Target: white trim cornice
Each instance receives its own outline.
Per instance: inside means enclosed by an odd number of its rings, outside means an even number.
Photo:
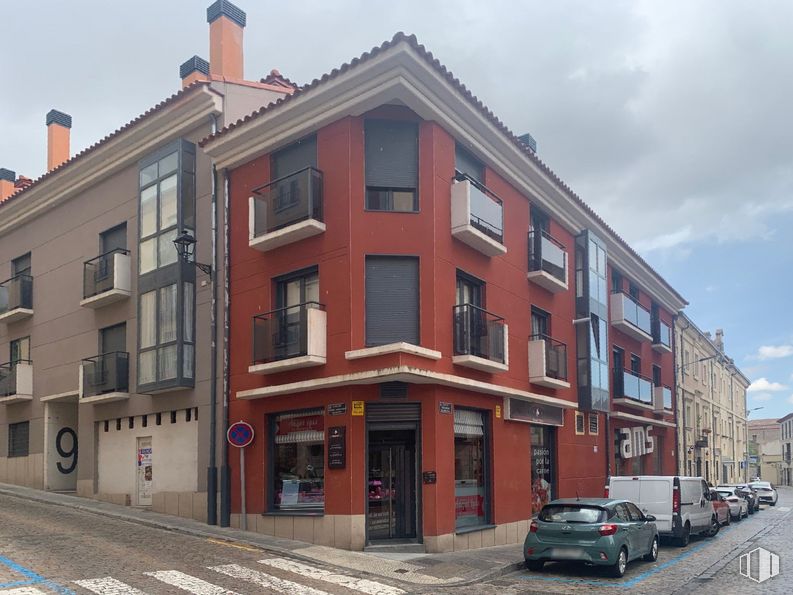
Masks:
[[[501,397],[512,397],[543,404],[572,409],[577,408],[578,403],[557,398],[449,374],[440,373],[410,366],[396,366],[366,371],[269,386],[237,392],[236,399],[249,400],[319,390],[325,390],[342,386],[374,384],[392,381],[399,381],[418,384],[434,384]]]
[[[12,199],[2,207],[2,216],[0,220],[0,236],[18,227],[27,221],[83,192],[88,188],[118,171],[136,162],[152,150],[185,134],[205,122],[209,128],[208,117],[222,113],[223,97],[201,85],[169,105],[144,118],[79,158],[73,163],[68,163],[59,171],[37,182],[20,197]]]
[[[536,201],[573,235],[590,228],[606,242],[610,260],[622,271],[631,276],[666,309],[675,313],[687,304],[649,266],[638,258],[603,225],[537,164],[515,145],[502,131],[405,41],[288,100],[283,106],[275,106],[247,122],[213,139],[204,149],[216,159],[219,168],[233,168],[344,117],[359,115],[383,104],[399,101],[425,119],[435,121],[456,138],[468,145],[471,150],[530,200]]]

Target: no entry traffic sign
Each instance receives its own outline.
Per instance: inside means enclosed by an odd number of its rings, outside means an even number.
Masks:
[[[243,421],[239,421],[230,426],[227,432],[227,438],[230,445],[240,448],[244,448],[252,443],[254,436],[254,428],[248,423]]]

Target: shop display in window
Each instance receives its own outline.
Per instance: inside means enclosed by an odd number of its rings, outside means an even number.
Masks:
[[[325,459],[324,430],[324,411],[319,409],[276,416],[274,425],[273,456],[273,508],[279,510],[323,509],[324,505],[324,481]]]

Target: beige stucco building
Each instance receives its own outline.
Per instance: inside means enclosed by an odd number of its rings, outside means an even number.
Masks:
[[[676,393],[678,417],[678,471],[682,474],[701,476],[713,484],[746,480],[747,435],[746,392],[750,382],[725,353],[723,331],[717,330],[714,337],[698,328],[686,315],[680,313],[675,322]]]
[[[793,485],[793,463],[791,454],[793,453],[793,412],[778,420],[780,434],[781,454],[779,484],[789,486]]]
[[[782,476],[783,459],[782,455],[781,424],[775,419],[758,419],[749,421],[748,428],[749,441],[748,448],[750,454],[749,471],[750,478],[759,477],[764,481],[768,481],[775,485],[779,483]]]
[[[70,115],[54,110],[47,115],[48,172],[33,182],[0,168],[0,280],[0,328],[0,481],[49,490],[73,491],[80,495],[201,519],[206,519],[209,466],[224,467],[220,418],[224,393],[223,355],[225,283],[223,230],[227,205],[215,199],[222,176],[196,143],[220,127],[293,91],[293,86],[278,79],[253,82],[242,80],[242,33],[246,15],[228,2],[216,2],[208,10],[212,64],[194,56],[181,67],[182,90],[74,157],[69,152]],[[217,423],[215,462],[209,461],[212,379],[210,322],[212,298],[210,277],[179,257],[173,240],[185,231],[196,238],[195,261],[209,264],[218,287],[215,388]],[[215,47],[229,34],[239,40],[236,46]]]

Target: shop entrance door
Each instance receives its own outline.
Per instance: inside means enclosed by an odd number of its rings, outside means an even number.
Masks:
[[[416,429],[390,430],[380,430],[372,428],[368,433],[368,484],[367,529],[368,541],[373,542],[388,540],[408,540],[417,538],[416,499]]]

